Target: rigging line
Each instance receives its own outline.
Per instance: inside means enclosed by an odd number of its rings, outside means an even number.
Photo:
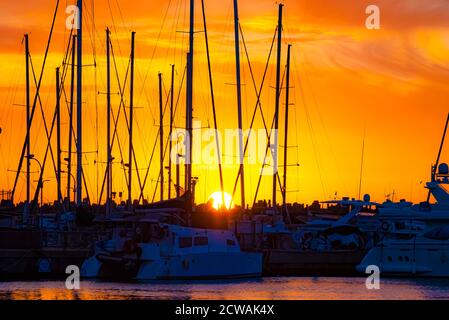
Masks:
[[[51,138],[49,134],[48,128],[45,116],[45,112],[44,112],[40,95],[38,97],[38,102],[40,106],[41,113],[46,134],[47,139],[50,140]],[[56,163],[54,157],[53,149],[50,144],[51,160],[52,158],[52,160],[55,172],[56,174],[57,172],[57,168]],[[34,81],[34,82],[37,87],[37,81],[34,69],[34,66],[32,62],[31,55],[30,56],[30,64]]]
[[[39,178],[39,182],[37,187],[35,191],[34,200],[31,206],[31,208],[30,212],[34,212],[35,207],[38,202],[38,198],[40,193],[42,189],[42,183],[48,155],[51,143],[50,139],[47,142],[47,146],[44,158],[42,165],[42,167]],[[53,117],[51,129],[50,134],[50,136],[52,136],[56,120],[56,109],[53,116]]]
[[[57,14],[59,6],[60,0],[57,0],[56,7],[54,12],[53,19],[48,40],[41,72],[37,90],[34,100],[32,109],[29,121],[31,126],[33,120],[37,101],[37,95],[40,90],[41,85],[43,76],[48,55],[48,53],[52,37],[56,19]],[[13,202],[15,192],[17,185],[19,175],[22,167],[24,156],[26,149],[29,132],[27,132],[20,159],[19,160],[18,172],[15,179],[14,186],[12,192],[11,199]]]
[[[304,109],[306,113],[306,121],[308,126],[311,133],[311,140],[314,151],[316,163],[319,173],[320,182],[322,187],[323,195],[327,198],[325,184],[323,179],[321,166],[318,159],[320,158],[319,153],[316,147],[315,135],[314,131],[313,126],[310,119],[310,114],[306,104],[307,104],[301,79],[299,75],[298,69],[300,69],[297,64],[296,59],[293,58],[295,48],[293,48],[292,53],[293,67],[297,75],[299,84],[301,97],[304,104]],[[338,162],[336,158],[334,149],[332,144],[330,144],[330,140],[326,130],[325,131],[326,138],[330,147],[330,151],[333,158],[341,181],[345,189],[347,189],[345,179],[342,179],[341,172]],[[311,88],[314,101],[318,108],[318,102],[314,94],[309,78],[307,78],[307,82]],[[288,19],[285,19],[285,28],[290,30],[288,22]],[[321,114],[318,109],[319,114],[321,123],[324,129],[324,125],[322,119]],[[303,68],[304,75],[308,77],[306,68]],[[303,54],[304,61],[306,58],[305,54]],[[296,114],[296,107],[295,112]],[[296,97],[296,91],[295,94]]]
[[[18,62],[18,58],[17,59],[16,63],[13,63],[14,67],[13,76],[11,83],[8,89],[8,94],[6,100],[8,105],[13,105],[17,95],[19,78],[19,72],[16,71],[19,69],[20,63]],[[2,116],[1,123],[4,123],[3,118],[10,119],[9,124],[8,132],[13,132],[12,128],[13,122],[12,120],[13,116],[12,108],[6,108],[6,116]],[[1,152],[2,156],[3,168],[9,167],[5,160],[6,156],[12,154],[11,149],[12,151],[13,143],[7,143],[8,152]],[[22,46],[18,44],[18,52],[15,52],[15,57],[20,57],[22,53]],[[10,175],[7,174],[6,177],[8,187],[10,184]],[[0,148],[4,145],[0,142]]]
[[[111,50],[114,66],[115,71],[121,99],[119,108],[123,108],[123,113],[126,120],[127,120],[126,114],[125,107],[124,97],[124,93],[126,86],[126,85],[128,78],[130,66],[130,61],[129,61],[124,82],[123,87],[121,87],[119,75],[112,43],[111,44]],[[119,137],[117,137],[117,140],[120,152],[121,159],[121,163],[124,164],[124,160],[122,148],[121,146]],[[117,131],[119,116],[117,116],[115,127],[116,127],[115,131]],[[125,175],[125,179],[127,183],[127,175],[125,167],[123,167],[123,170]],[[129,131],[129,126],[128,121],[126,121],[127,123],[127,128]],[[111,149],[113,148],[113,144],[112,143]]]
[[[114,33],[116,34],[118,33],[117,30],[113,13],[111,5],[111,1],[109,0],[108,1],[108,6],[112,21],[113,29],[114,29]],[[119,49],[119,53],[121,57],[122,55],[121,50],[120,43],[121,42],[117,41]],[[111,41],[111,46],[112,44],[112,39]]]
[[[91,33],[94,40],[93,43],[93,52],[94,66],[95,64],[94,71],[94,85],[95,93],[99,92],[98,91],[98,82],[97,59],[96,37],[95,8],[95,1],[93,0],[91,2],[92,25],[92,29]],[[95,158],[96,163],[98,163],[99,159],[99,113],[98,94],[95,94],[95,111],[96,145],[96,150],[97,150]],[[96,167],[96,176],[95,180],[96,184],[96,199],[98,202],[99,192],[99,182],[100,170],[98,164]]]
[[[260,99],[261,91],[259,94],[257,87],[251,63],[249,56],[249,52],[248,52],[245,39],[243,33],[243,31],[240,24],[239,24],[242,40],[244,47],[245,52],[249,68],[252,81],[257,98],[258,96],[258,101],[257,105],[260,111],[264,127],[268,136],[268,130],[266,122],[262,108],[262,105]],[[271,53],[274,46],[275,39],[276,35],[276,31],[273,39],[272,46],[270,52],[270,56],[271,58]],[[254,119],[253,117],[251,124],[251,129],[253,124]]]
[[[315,136],[314,130],[312,125],[310,115],[305,96],[304,89],[302,85],[299,85],[300,93],[304,106],[304,110],[306,114],[306,122],[309,128],[311,134],[311,138],[310,140],[312,144],[312,148],[315,156],[315,162],[317,167],[321,185],[324,197],[326,197],[326,190],[323,179],[322,172],[320,164],[318,160],[319,157],[316,145]]]
[[[44,126],[47,136],[47,140],[48,142],[46,154],[44,160],[42,164],[42,171],[45,169],[48,151],[49,149],[55,172],[57,175],[57,170],[54,158],[54,155],[51,143],[51,138],[53,130],[54,122],[52,126],[52,131],[49,133],[42,104],[41,99],[39,92],[37,92],[39,102],[43,120]],[[63,61],[64,68],[63,66],[63,77],[59,80],[61,81],[60,88],[59,96],[64,90],[64,83],[66,78],[68,67],[67,63],[68,55],[64,58],[67,59]],[[37,86],[37,81],[33,63],[30,54],[30,64],[32,72],[35,85]],[[70,42],[67,49],[70,50]],[[36,190],[38,195],[39,190]],[[55,112],[55,118],[56,116],[56,110]],[[43,188],[42,184],[40,187]],[[40,177],[40,182],[42,179]]]
[[[165,144],[164,151],[164,159],[166,158],[167,152],[168,150],[171,137],[169,136]],[[152,199],[154,202],[157,192],[158,185],[157,185],[154,192],[153,199]],[[159,183],[161,179],[161,175],[159,171],[158,181]],[[173,111],[176,112],[176,109]],[[171,152],[171,150],[168,151]],[[171,181],[168,182],[171,183]]]
[[[113,110],[111,110],[111,114],[113,119],[114,125],[114,130],[111,145],[111,150],[115,144],[115,139],[117,138],[119,150],[120,150],[120,154],[122,159],[123,164],[123,154],[122,149],[119,138],[117,135],[117,131],[118,123],[122,109],[124,113],[126,113],[124,110],[125,108],[123,96],[124,96],[124,92],[128,78],[130,65],[129,64],[126,72],[124,81],[123,88],[121,87],[120,80],[118,73],[117,65],[116,65],[112,42],[111,45],[111,53],[113,58],[113,62],[116,73],[121,99],[119,106],[119,111],[118,109],[117,117],[114,116]],[[106,181],[106,179],[108,172],[107,168],[104,177],[100,194],[99,201],[101,203],[102,198]],[[125,179],[127,179],[126,169],[123,166],[123,170],[125,175]]]
[[[85,9],[85,14],[83,14],[83,18],[86,26],[87,25],[89,24],[89,14],[93,15],[92,16],[91,29],[87,28],[86,27],[86,31],[90,40],[92,49],[93,51],[93,57],[95,54],[96,46],[95,42],[96,38],[95,36],[96,32],[95,25],[95,20],[93,16],[94,14],[94,0],[92,0],[92,4],[91,8],[92,12],[89,12],[89,8],[87,5],[83,6],[84,11]],[[96,64],[96,62],[94,59],[94,64]]]
[[[444,129],[443,134],[438,153],[437,157],[436,162],[432,169],[432,182],[434,182],[436,178],[437,171],[440,163],[441,153],[442,153],[445,142],[447,132],[449,124],[449,114],[448,112],[447,118]],[[431,190],[430,187],[428,193],[426,202],[429,203],[431,194]]]
[[[293,108],[293,111],[295,116],[294,118],[296,123],[295,128],[296,145],[299,145],[296,149],[296,158],[299,164],[301,162],[300,159],[300,138],[299,129],[301,125],[301,121],[300,123],[298,108]],[[295,77],[291,77],[291,81],[293,82],[292,90],[293,92],[294,100],[293,104],[294,104],[298,101],[297,96],[297,91],[295,90],[297,83],[295,80]],[[300,168],[298,165],[296,168],[296,173],[298,188],[299,190],[300,172]],[[296,194],[296,201],[299,202],[299,197],[298,199],[299,193],[301,191],[297,191]],[[293,51],[295,47],[292,47],[292,59],[294,59],[293,55]]]
[[[168,107],[168,104],[170,100],[170,96],[168,94],[166,97],[165,106],[162,114],[163,119],[165,115]],[[163,128],[159,127],[158,136],[156,140],[156,144],[157,143],[160,137],[161,129]],[[155,196],[158,189],[158,184],[157,184],[155,189],[155,193],[152,200],[154,203]],[[160,171],[158,181],[162,180],[161,179],[161,172],[163,171]],[[164,151],[162,156],[165,159],[166,152]],[[167,139],[166,147],[168,146],[170,137],[169,137],[168,141]]]
[[[317,145],[315,132],[312,124],[309,110],[307,106],[307,101],[305,96],[303,83],[300,78],[298,70],[299,68],[297,64],[296,59],[293,58],[293,67],[297,76],[300,90],[300,94],[304,105],[304,110],[306,114],[306,122],[311,134],[311,138],[312,146],[315,157],[315,161],[318,171],[318,173],[324,197],[327,197],[327,193],[322,173],[322,169],[319,160],[320,156],[316,146]],[[330,150],[335,162],[337,166],[337,171],[340,173],[341,170],[339,168],[332,145],[330,145]],[[305,77],[307,75],[306,68],[303,68]],[[307,82],[311,88],[311,85],[310,81],[307,77]],[[291,54],[294,55],[294,47]],[[326,137],[329,144],[329,139],[327,135]],[[286,21],[286,28],[288,28],[288,24]],[[315,96],[315,103],[318,104]],[[345,187],[345,183],[343,179],[343,184]],[[304,59],[307,58],[303,54]],[[313,89],[312,92],[313,95]]]
[[[41,97],[39,92],[37,92],[38,96],[38,101],[43,121],[43,123],[46,135],[48,141],[51,141],[51,137],[48,131],[48,128],[46,120],[42,102]],[[33,63],[32,61],[31,54],[30,55],[30,65],[32,70],[34,83],[37,88],[37,81]],[[53,148],[51,144],[50,143],[50,148],[51,158],[53,163],[53,167],[56,174],[57,171],[56,164],[55,162]],[[61,84],[62,86],[65,80],[65,74],[61,79]],[[39,127],[38,131],[40,131],[42,127]],[[46,104],[47,106],[48,102],[48,100]],[[62,91],[62,87],[61,85],[61,89]],[[67,58],[67,54],[66,57],[64,58]]]
[[[121,8],[119,2],[116,0],[116,4],[118,9],[121,20],[123,25],[126,26],[126,24],[128,28],[130,28],[130,26],[125,23],[125,22]]]
[[[172,61],[175,62],[176,60],[176,51],[178,40],[178,34],[176,31],[177,28],[179,24],[181,13],[181,6],[180,4],[181,0],[178,0],[176,7],[176,22],[174,25],[174,29],[173,34],[174,32],[173,54]]]
[[[148,98],[147,93],[145,89],[145,84],[148,78],[152,64],[157,48],[160,38],[162,34],[168,14],[172,1],[173,0],[169,0],[163,19],[163,21],[160,29],[158,35],[156,42],[156,46],[154,48],[152,53],[147,71],[145,74],[143,81],[143,85],[139,96],[139,100],[144,91],[148,101]]]
[[[256,203],[259,190],[264,171],[266,164],[267,154],[271,144],[270,142],[271,140],[271,136],[273,132],[276,118],[276,113],[275,113],[268,138],[268,141],[267,146],[265,152],[264,161],[262,165],[261,173],[259,177],[258,185],[256,189],[253,205]],[[280,87],[282,88],[284,84],[286,70],[284,68],[284,72],[282,78],[281,85]],[[276,171],[276,175],[279,185],[282,186],[282,185],[278,171]],[[279,168],[273,168],[273,170],[277,170]],[[274,203],[273,206],[275,205]]]
[[[112,45],[111,46],[112,51],[113,55],[113,59],[119,88],[119,90],[121,93],[121,100],[120,105],[121,105],[123,109],[125,109],[124,97],[126,85],[128,77],[130,67],[131,57],[130,58],[127,69],[126,74],[126,78],[123,87],[121,87],[118,71],[115,60],[115,54],[114,56]],[[129,133],[130,128],[130,124],[128,118],[127,113],[124,111],[124,116],[126,124],[126,127]],[[134,146],[132,146],[132,152],[136,168],[138,168],[138,165],[137,158],[134,151]],[[139,185],[139,187],[142,187],[140,174],[139,170],[137,170],[137,174]],[[127,184],[129,183],[126,174],[125,166],[124,169],[126,182]],[[123,162],[123,154],[121,154],[122,158],[122,164]]]
[[[143,186],[141,189],[141,193],[139,199],[139,201],[143,200],[144,196],[143,194],[147,181],[152,162],[154,158],[155,152],[158,143],[158,139],[157,137],[154,145],[153,148],[148,167],[147,168],[143,184]],[[176,114],[177,108],[178,110],[179,102],[181,97],[181,93],[183,88],[184,81],[186,76],[187,67],[185,67],[178,94],[177,102],[175,108],[174,114]],[[158,135],[159,137],[159,133],[158,131]]]
[[[277,27],[276,29],[273,38],[267,61],[265,67],[264,73],[262,79],[261,84],[258,91],[256,104],[251,121],[249,134],[250,135],[252,127],[253,127],[256,115],[258,109],[260,109],[265,128],[266,128],[265,118],[264,118],[260,100],[263,88],[265,83],[267,72],[268,72],[269,64],[273,50],[275,41],[276,39],[277,31]],[[241,173],[241,172],[240,168],[234,185],[234,189],[231,202],[234,202],[233,201],[239,180]],[[249,141],[250,136],[249,135],[248,137],[246,141],[243,156],[245,157]]]
[[[117,130],[118,121],[120,117],[121,109],[120,107],[118,114],[117,112],[117,117],[115,117],[114,112],[111,108],[111,114],[113,122],[115,127],[114,131],[114,135],[113,140],[111,144],[111,150],[114,144]],[[104,176],[103,182],[101,190],[99,202],[101,202],[104,190],[104,187],[106,182],[106,178],[108,174],[107,169],[106,172]],[[123,156],[122,149],[119,138],[117,136],[117,140],[120,154],[122,156],[122,160],[121,163],[123,163]],[[123,166],[124,173],[125,175],[125,179],[127,179],[126,174],[126,170]]]
[[[268,156],[268,150],[270,149],[270,145],[268,143],[265,152],[264,159],[261,171],[261,173],[259,176],[259,177],[255,193],[254,197],[253,206],[254,207],[256,203],[263,175],[264,169],[266,165],[266,161]],[[281,185],[281,182],[279,173],[277,172],[276,174],[279,185]],[[271,130],[273,130],[274,126],[275,117],[273,117],[273,121],[271,126]]]
[[[313,101],[316,107],[317,112],[320,120],[321,125],[323,129],[325,137],[329,146],[330,151],[333,157],[333,159],[338,171],[340,179],[346,190],[345,178],[344,180],[342,176],[341,175],[341,170],[340,170],[333,146],[333,145],[330,141],[329,135],[324,124],[323,118],[319,106],[318,100],[314,90],[313,89],[307,70],[304,67],[304,75],[306,76],[306,80],[310,88],[312,96]],[[306,60],[306,56],[304,54],[304,60]]]
[[[212,106],[215,131],[216,145],[217,149],[218,165],[219,170],[220,184],[222,196],[222,204],[225,205],[224,184],[222,165],[222,161],[221,156],[219,139],[218,126],[216,111],[215,97],[213,83],[213,79],[211,65],[208,36],[207,29],[206,17],[205,13],[204,0],[201,0],[202,8],[203,19],[206,48],[208,65],[210,90]]]

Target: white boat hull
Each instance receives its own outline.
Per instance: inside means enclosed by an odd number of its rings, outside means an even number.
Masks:
[[[171,280],[194,279],[214,279],[243,278],[260,277],[262,274],[262,254],[241,252],[233,253],[211,253],[207,255],[201,254],[191,254],[179,256],[175,256],[163,259],[159,259],[151,261],[141,261],[135,280],[145,281],[146,280]],[[81,269],[81,276],[84,278],[102,278],[101,272],[103,263],[98,260],[95,255],[84,262]]]
[[[165,280],[188,279],[212,279],[243,278],[258,277],[262,275],[262,254],[256,253],[237,252],[233,253],[210,253],[206,255],[202,254],[192,254],[176,256],[165,259],[143,262],[137,275],[137,280],[150,280],[161,279]]]
[[[379,267],[381,274],[386,275],[417,276],[415,277],[449,277],[449,242],[425,241],[420,241],[415,243],[413,241],[403,241],[391,242],[383,247],[378,246],[370,250],[356,270],[364,274],[368,267],[373,265]]]

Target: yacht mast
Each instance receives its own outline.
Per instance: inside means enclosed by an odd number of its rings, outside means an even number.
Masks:
[[[162,74],[160,73],[158,74],[159,82],[159,101],[160,123],[160,200],[163,201],[164,199],[164,139],[163,118],[163,107],[162,86]]]
[[[71,189],[72,167],[72,149],[73,127],[73,122],[74,100],[75,76],[75,69],[76,47],[76,42],[77,36],[73,34],[72,43],[72,51],[71,74],[71,80],[70,103],[69,126],[69,133],[68,131],[69,137],[68,146],[67,169],[67,193],[68,205],[67,209],[70,210],[71,202]]]
[[[291,49],[292,45],[290,44],[288,45],[287,64],[287,70],[286,91],[285,114],[285,119],[284,154],[284,167],[283,186],[282,190],[283,196],[283,206],[286,211],[287,208],[287,168],[288,164],[287,160],[288,156],[288,127],[289,123],[288,119],[289,115],[289,100],[290,78],[290,69]]]
[[[189,39],[189,52],[187,57],[187,63],[186,108],[186,124],[187,136],[185,141],[186,143],[186,182],[186,189],[188,197],[187,210],[189,215],[190,215],[194,201],[192,198],[192,157],[193,135],[193,84],[194,76],[193,78],[194,67],[193,63],[194,59],[194,38],[195,6],[195,0],[190,0],[190,16]]]
[[[106,182],[107,186],[106,215],[110,215],[111,211],[112,179],[112,168],[111,164],[112,160],[111,149],[111,87],[110,89],[111,82],[110,59],[110,32],[108,27],[106,30],[106,42],[107,64],[107,180]]]
[[[239,21],[238,4],[238,0],[234,0],[234,14],[235,48],[236,64],[237,94],[238,116],[239,138],[239,157],[240,169],[241,197],[242,208],[246,209],[245,196],[244,167],[243,134],[243,123],[242,108],[241,85],[240,57],[240,44]]]
[[[59,66],[56,70],[56,104],[57,138],[57,193],[58,205],[59,207],[62,203],[61,178],[61,170],[62,172],[61,165],[61,119],[60,96],[60,70]]]
[[[128,209],[132,209],[133,204],[132,197],[132,176],[133,176],[132,172],[133,150],[133,128],[134,106],[134,69],[135,47],[135,32],[132,32],[131,43],[131,68],[130,91],[130,107],[129,114],[130,112],[129,119],[129,149],[128,153],[129,157],[128,162],[129,169],[128,176]]]
[[[82,29],[83,19],[82,15],[83,5],[83,0],[77,0],[78,11],[78,15],[77,20],[78,24],[77,41],[77,171],[76,198],[77,196],[76,202],[79,207],[82,203],[82,161],[82,96]]]
[[[30,165],[31,159],[30,154],[30,113],[31,109],[30,94],[30,70],[29,65],[30,59],[29,44],[29,35],[25,33],[25,44],[26,66],[26,126],[27,130],[26,145],[26,178],[27,184],[26,188],[27,200],[27,205],[31,204],[30,203],[30,178],[31,180],[30,171]]]
[[[276,90],[275,113],[274,141],[272,149],[274,163],[273,164],[273,193],[272,206],[277,214],[277,198],[276,200],[277,192],[277,188],[278,154],[278,143],[279,135],[278,137],[279,121],[280,95],[281,91],[280,84],[281,86],[281,60],[282,38],[282,22],[283,4],[279,4],[279,12],[277,32],[278,32],[277,60],[276,77]]]
[[[175,65],[172,65],[171,72],[171,88],[170,93],[171,91],[170,98],[170,114],[169,145],[169,151],[171,155],[172,147],[172,141],[171,137],[173,132],[174,110],[174,83],[175,69]],[[172,165],[171,156],[169,157],[168,174],[168,199],[171,199],[172,171]]]

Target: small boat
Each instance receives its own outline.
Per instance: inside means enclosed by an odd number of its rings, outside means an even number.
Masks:
[[[258,253],[242,252],[235,236],[231,231],[223,230],[201,229],[161,223],[157,221],[141,219],[138,224],[133,239],[122,232],[114,239],[97,243],[94,255],[83,263],[81,273],[83,277],[106,279],[135,280],[170,280],[243,278],[258,277],[262,275],[262,254]]]

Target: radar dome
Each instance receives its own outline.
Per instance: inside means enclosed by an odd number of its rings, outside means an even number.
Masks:
[[[439,165],[438,169],[438,173],[441,175],[448,175],[449,173],[449,168],[448,164],[444,163],[443,163]]]

